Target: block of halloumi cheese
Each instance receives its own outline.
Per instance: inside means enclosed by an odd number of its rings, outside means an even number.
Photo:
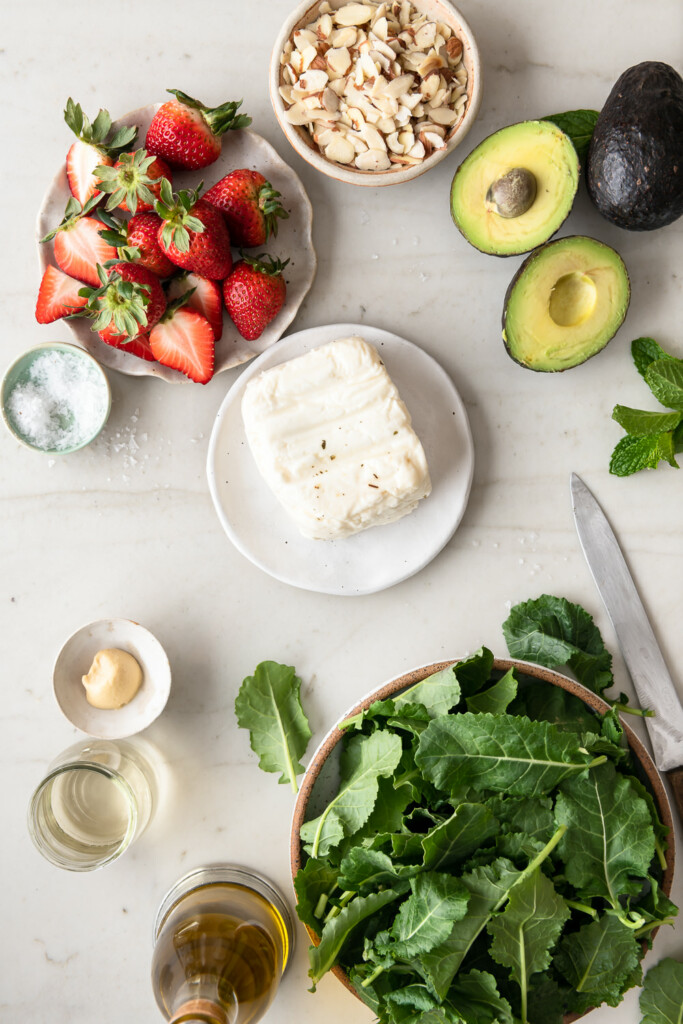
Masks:
[[[373,526],[388,524],[411,512],[432,489],[424,450],[411,424],[411,417],[375,348],[360,337],[341,338],[265,371],[247,383],[242,402],[242,413],[247,439],[259,472],[305,537],[313,539],[340,539]]]

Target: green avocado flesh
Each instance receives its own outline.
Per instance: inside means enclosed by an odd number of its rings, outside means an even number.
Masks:
[[[509,355],[518,363],[533,370],[548,372],[559,371],[579,365],[601,350],[615,334],[623,321],[629,305],[630,287],[628,275],[621,257],[610,247],[594,239],[582,236],[570,236],[547,244],[530,255],[523,263],[508,289],[503,318],[503,337]]]
[[[454,177],[451,190],[451,211],[454,222],[466,239],[479,250],[493,255],[504,256],[527,252],[546,242],[559,228],[571,210],[579,180],[579,164],[576,151],[570,139],[551,121],[526,121],[503,128],[485,139],[461,164]],[[535,196],[528,209],[517,216],[501,215],[491,200],[496,184],[513,170],[520,168],[529,172],[535,180],[536,188]]]

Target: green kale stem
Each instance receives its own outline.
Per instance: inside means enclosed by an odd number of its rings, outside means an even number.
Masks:
[[[651,931],[661,926],[668,925],[674,926],[676,920],[672,917],[667,917],[665,918],[656,920],[648,923],[635,930],[634,934],[636,938],[646,935]]]
[[[665,854],[665,851],[657,837],[655,837],[655,851],[662,871],[666,871],[667,867],[668,867]]]
[[[618,712],[629,714],[640,717],[655,717],[655,712],[650,709],[645,709],[633,707],[627,704],[620,703],[616,703],[611,706]]]
[[[361,982],[361,986],[364,988],[367,988],[383,973],[384,969],[382,966],[378,966],[368,977]]]
[[[351,899],[357,895],[355,891],[345,891],[340,898],[339,905],[333,906],[327,915],[324,921],[325,924],[338,915],[343,908],[349,903]]]
[[[323,916],[329,897],[327,893],[323,893],[319,898],[315,908],[313,912],[314,916],[319,919]]]
[[[587,904],[567,899],[565,899],[565,903],[571,908],[588,914],[597,920],[598,915],[597,911],[592,907]]]

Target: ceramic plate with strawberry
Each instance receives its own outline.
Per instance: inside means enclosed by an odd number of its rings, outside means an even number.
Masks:
[[[252,250],[253,255],[265,250],[275,258],[289,261],[285,273],[287,287],[286,304],[255,341],[247,341],[237,330],[227,313],[223,310],[223,334],[216,343],[214,373],[242,364],[274,344],[290,324],[312,283],[316,268],[316,258],[311,236],[312,218],[311,205],[298,177],[264,138],[247,128],[221,135],[221,154],[211,165],[198,170],[173,169],[173,190],[196,189],[202,180],[206,191],[234,170],[245,168],[256,170],[265,177],[275,191],[280,192],[289,217],[279,219],[277,237],[271,237],[262,249]],[[89,320],[59,320],[64,326],[55,329],[74,334],[79,342],[105,366],[133,375],[152,375],[171,382],[188,381],[180,372],[105,344],[92,332]],[[38,217],[36,238],[41,239],[61,222],[70,193],[64,164],[47,190]],[[144,145],[145,136],[160,103],[141,108],[122,117],[114,126],[129,124],[139,126],[137,147]],[[41,274],[48,265],[57,267],[53,241],[38,246]],[[69,147],[68,131],[64,131],[65,153]],[[233,249],[235,263],[239,260],[238,251]]]

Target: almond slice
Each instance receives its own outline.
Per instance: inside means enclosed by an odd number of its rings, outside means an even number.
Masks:
[[[356,167],[361,170],[372,171],[380,171],[389,169],[391,165],[390,159],[385,150],[376,150],[370,149],[366,152],[356,155],[355,163]]]
[[[356,26],[363,25],[371,20],[373,13],[372,8],[360,3],[347,3],[334,12],[334,20],[337,26]]]
[[[325,148],[325,155],[328,160],[342,164],[349,164],[353,162],[356,157],[356,152],[352,143],[339,133],[336,138],[329,143]]]
[[[298,88],[309,94],[317,93],[325,89],[328,83],[328,76],[326,71],[309,69],[300,78],[298,84]]]
[[[340,74],[345,74],[351,66],[351,56],[348,48],[344,45],[343,47],[333,48],[328,51],[325,58],[330,68],[334,71]]]

